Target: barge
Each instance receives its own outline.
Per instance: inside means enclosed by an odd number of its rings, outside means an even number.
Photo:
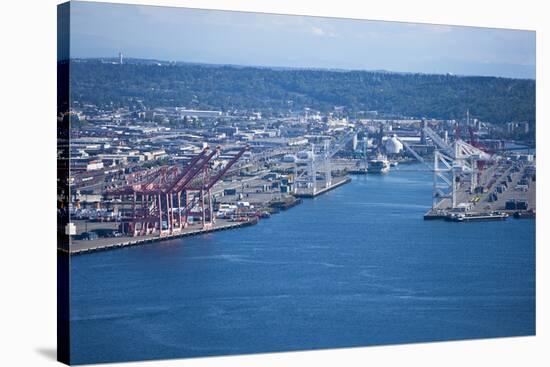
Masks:
[[[467,221],[494,220],[504,220],[510,216],[506,213],[495,211],[494,212],[482,213],[449,213],[444,219],[448,221],[461,222]]]

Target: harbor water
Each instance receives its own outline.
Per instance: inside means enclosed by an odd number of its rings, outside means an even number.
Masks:
[[[530,219],[463,223],[422,220],[431,202],[432,176],[418,165],[402,166],[386,175],[352,176],[352,182],[247,228],[71,257],[71,359],[74,364],[268,352],[531,335],[535,334],[535,221]]]

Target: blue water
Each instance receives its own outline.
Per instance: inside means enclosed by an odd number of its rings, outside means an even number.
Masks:
[[[266,352],[527,335],[535,334],[535,221],[509,219],[503,222],[454,223],[422,220],[431,198],[431,174],[424,172],[393,172],[385,176],[356,176],[351,183],[250,227],[143,246],[72,257],[71,351],[73,363],[87,363]]]

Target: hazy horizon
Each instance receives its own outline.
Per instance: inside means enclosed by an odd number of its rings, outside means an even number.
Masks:
[[[218,63],[204,62],[196,62],[181,60],[167,60],[155,58],[139,58],[126,55],[123,54],[123,58],[126,63],[130,60],[137,60],[146,65],[145,61],[181,65],[181,64],[196,65],[203,65],[215,67],[253,68],[279,70],[319,70],[339,72],[368,72],[372,73],[405,74],[440,75],[450,75],[460,77],[487,77],[511,79],[534,80],[536,78],[524,77],[500,76],[492,75],[464,74],[446,73],[407,71],[400,71],[381,69],[359,69],[339,68],[296,66],[276,66],[272,65],[242,64]],[[100,56],[88,57],[74,57],[70,60],[101,60],[105,61],[110,60],[114,62],[118,60],[119,54],[115,55]]]
[[[71,2],[71,58],[115,58],[121,51],[126,58],[157,60],[171,62],[275,68],[382,71],[398,73],[451,74],[466,76],[489,76],[528,79],[536,79],[536,55],[535,32],[531,31],[362,20],[194,9],[186,8],[83,2]]]

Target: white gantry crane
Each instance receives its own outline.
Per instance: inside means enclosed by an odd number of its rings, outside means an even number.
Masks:
[[[493,157],[480,149],[471,145],[460,139],[455,140],[452,144],[445,143],[433,130],[428,127],[424,127],[424,131],[440,149],[435,151],[434,156],[434,169],[433,192],[432,209],[438,208],[443,200],[449,199],[451,203],[451,208],[456,208],[457,204],[457,195],[461,176],[466,175],[470,177],[470,192],[473,192],[478,185],[477,178],[477,161],[488,161],[493,159]]]
[[[327,139],[323,142],[323,148],[317,152],[313,143],[310,150],[302,152],[294,166],[295,178],[294,192],[297,193],[299,189],[304,191],[308,194],[315,195],[318,189],[317,184],[317,177],[321,176],[323,183],[323,188],[329,188],[332,184],[332,158],[350,142],[359,132],[355,130],[350,130],[338,139],[335,143],[331,144],[331,140]],[[298,163],[306,164],[299,173]]]
[[[457,208],[457,194],[459,190],[460,177],[464,175],[469,176],[470,180],[470,192],[473,192],[478,185],[476,168],[478,161],[488,161],[493,159],[492,156],[460,139],[455,140],[451,145],[447,143],[434,131],[428,127],[424,127],[423,131],[433,142],[437,148],[434,153],[434,158],[433,167],[429,164],[419,155],[414,150],[411,146],[402,140],[400,140],[408,151],[417,159],[429,167],[433,172],[432,210],[439,208],[444,200],[450,200],[451,208]]]

